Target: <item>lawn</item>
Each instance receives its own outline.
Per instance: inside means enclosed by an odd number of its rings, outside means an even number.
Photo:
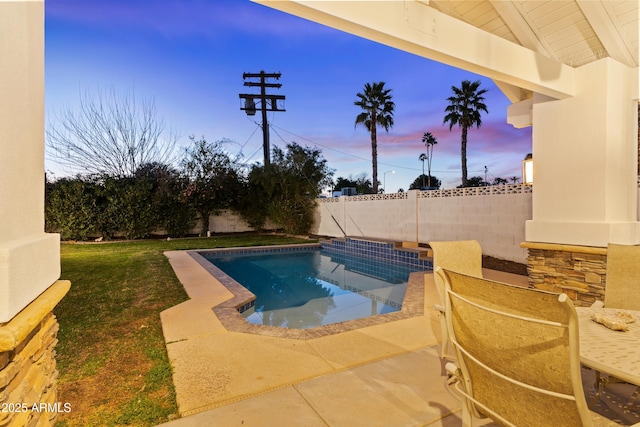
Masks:
[[[62,278],[72,281],[71,290],[54,311],[60,325],[57,349],[57,364],[59,372],[57,401],[71,404],[71,412],[59,414],[57,426],[115,426],[120,425],[153,426],[177,417],[177,408],[174,389],[160,322],[160,312],[188,299],[163,252],[169,250],[299,243],[310,243],[306,240],[272,235],[243,234],[234,236],[219,236],[208,238],[138,241],[109,243],[61,244]]]

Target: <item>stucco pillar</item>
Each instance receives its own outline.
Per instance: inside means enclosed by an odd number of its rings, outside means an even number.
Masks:
[[[609,243],[640,244],[640,228],[638,220],[637,155],[638,69],[632,69],[608,57],[576,69],[576,97],[533,104],[533,137],[534,183],[532,220],[526,222],[525,241],[603,247]]]
[[[56,282],[60,275],[59,234],[44,234],[44,1],[0,1],[0,325],[7,322]]]

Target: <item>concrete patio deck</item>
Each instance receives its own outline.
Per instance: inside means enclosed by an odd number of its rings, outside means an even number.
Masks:
[[[179,410],[181,418],[162,425],[169,427],[213,425],[227,426],[238,425],[371,426],[460,426],[460,403],[445,390],[438,356],[439,322],[433,306],[437,297],[432,273],[428,273],[424,294],[424,314],[413,317],[312,339],[303,340],[265,336],[226,330],[211,308],[231,298],[232,294],[185,252],[167,252],[166,255],[191,299],[161,313],[163,330],[172,366]],[[526,277],[486,270],[487,277],[512,283],[526,283]],[[423,280],[423,273],[414,273],[409,280]],[[487,421],[477,425],[494,425]]]
[[[180,418],[161,425],[166,427],[237,426],[328,426],[333,427],[382,426],[386,427],[405,426],[446,427],[461,426],[461,404],[445,390],[439,351],[440,325],[433,305],[438,300],[432,272],[411,274],[409,288],[423,282],[424,313],[359,328],[344,325],[342,332],[305,339],[290,338],[291,333],[254,334],[227,329],[211,309],[233,297],[232,293],[186,252],[166,252],[167,257],[190,299],[161,313],[163,331],[172,368]],[[583,368],[583,383],[590,409],[599,415],[597,427],[627,425],[640,422],[640,405],[628,399],[637,388],[629,384],[618,384],[599,399],[594,399],[594,371]],[[526,286],[527,277],[484,269],[485,278]],[[474,420],[474,426],[497,426],[489,420]],[[338,331],[340,326],[329,328]]]

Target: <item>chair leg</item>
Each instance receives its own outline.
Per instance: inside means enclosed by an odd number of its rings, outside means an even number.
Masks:
[[[472,427],[472,415],[467,401],[463,401],[462,410],[462,427]]]
[[[640,387],[637,387],[629,399],[627,403],[623,408],[625,410],[630,410],[633,404],[636,400],[637,398],[640,394]]]
[[[449,344],[448,332],[446,324],[446,319],[443,313],[439,313],[439,317],[441,328],[442,343],[441,344],[441,358],[448,358],[449,356],[448,350]]]
[[[598,401],[605,390],[606,386],[610,383],[617,383],[621,381],[616,378],[609,376],[603,376],[599,371],[595,371],[596,378],[594,386],[595,390],[595,395],[592,401],[593,404]],[[637,387],[629,398],[628,402],[621,408],[626,411],[629,411],[636,400],[640,394],[640,387]]]
[[[591,403],[595,404],[600,398],[603,390],[604,390],[607,380],[605,377],[603,377],[599,371],[595,371],[595,382],[594,386],[595,394],[593,398]]]

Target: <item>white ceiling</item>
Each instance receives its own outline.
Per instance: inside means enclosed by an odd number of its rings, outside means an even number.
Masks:
[[[570,66],[577,67],[605,57],[610,57],[631,67],[638,67],[639,38],[638,24],[640,13],[640,2],[636,0],[542,0],[515,1],[493,0],[430,0],[421,2],[443,13]]]

